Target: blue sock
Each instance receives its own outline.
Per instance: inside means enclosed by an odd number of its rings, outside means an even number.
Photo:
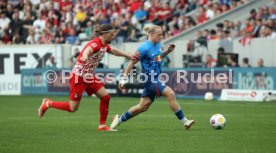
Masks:
[[[124,122],[131,118],[132,118],[132,116],[130,112],[128,111],[126,112],[120,116],[120,122]]]
[[[184,115],[182,109],[180,108],[179,110],[175,112],[175,114],[179,120],[183,120],[184,119]]]

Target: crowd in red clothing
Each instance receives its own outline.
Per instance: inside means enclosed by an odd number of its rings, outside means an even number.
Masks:
[[[226,3],[228,0],[224,1],[214,0],[177,0],[173,1],[167,0],[15,0],[11,1],[5,0],[0,0],[0,36],[2,44],[61,44],[65,43],[72,44],[78,44],[84,40],[89,40],[97,35],[93,32],[100,24],[108,23],[117,27],[118,42],[133,41],[138,41],[143,34],[142,28],[146,24],[157,24],[162,26],[164,30],[164,34],[166,38],[179,34],[179,33],[205,21],[236,6],[240,3],[243,3],[247,0],[231,0],[231,5]],[[196,19],[186,14],[196,9],[197,14]]]
[[[225,19],[223,23],[218,23],[216,24],[216,28],[212,29],[206,29],[202,31],[198,31],[196,35],[196,41],[204,45],[207,43],[201,43],[210,40],[226,40],[231,41],[234,39],[238,39],[242,45],[249,45],[254,38],[276,38],[276,9],[275,5],[271,5],[271,7],[269,6],[264,6],[257,9],[253,9],[247,14],[249,14],[247,19],[243,21],[239,21],[235,22],[227,20],[226,21]]]
[[[202,1],[204,2],[200,5],[198,5],[198,7],[195,12],[195,17],[192,17],[186,14],[188,13],[184,11],[179,11],[182,12],[179,16],[175,16],[173,19],[164,29],[168,29],[166,35],[166,37],[170,37],[176,35],[181,32],[185,30],[187,30],[196,25],[201,24],[209,20],[226,12],[238,6],[248,2],[248,0],[216,0],[218,1],[213,0],[214,1],[210,0],[206,1]]]

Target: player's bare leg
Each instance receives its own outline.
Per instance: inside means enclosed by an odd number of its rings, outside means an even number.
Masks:
[[[78,110],[80,102],[81,101],[77,101],[71,100],[69,101],[70,111],[70,112],[74,112]]]
[[[132,116],[133,117],[139,114],[148,110],[152,103],[151,99],[148,97],[142,97],[140,100],[139,104],[138,104],[134,106],[129,109],[129,112],[131,112]]]
[[[172,111],[174,112],[178,119],[182,121],[184,125],[185,128],[188,129],[196,122],[193,120],[188,120],[184,115],[184,113],[183,113],[181,108],[176,100],[175,94],[171,88],[167,86],[162,93],[163,96],[166,97],[167,100]]]
[[[139,104],[136,105],[132,107],[126,112],[120,116],[118,115],[114,115],[112,123],[110,127],[112,129],[116,129],[120,124],[120,123],[124,122],[133,117],[138,115],[139,114],[148,110],[152,103],[152,100],[148,97],[142,97],[140,100]]]

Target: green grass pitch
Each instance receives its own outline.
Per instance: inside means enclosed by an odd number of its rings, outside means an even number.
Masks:
[[[165,99],[157,99],[148,112],[146,112],[120,125],[118,132],[99,132],[96,130],[99,119],[98,106],[99,102],[97,98],[84,97],[82,102],[78,111],[72,114],[67,112],[50,109],[42,119],[38,118],[37,111],[43,97],[41,96],[0,96],[0,153],[276,153],[276,102],[257,103],[249,102],[222,102],[212,101],[208,102],[200,100],[178,100],[186,115],[190,118],[196,120],[196,124],[189,130],[185,130],[183,126],[177,119],[175,115],[171,112]],[[121,114],[126,111],[129,107],[137,103],[140,98],[121,98],[111,97],[110,111],[107,123],[110,124],[113,115],[117,113]],[[209,126],[209,121],[211,114],[220,113],[226,117],[227,123],[225,128],[221,130],[215,130]],[[66,101],[67,97],[60,96],[49,97],[58,101]]]

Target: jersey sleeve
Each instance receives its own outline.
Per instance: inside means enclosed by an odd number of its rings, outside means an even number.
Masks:
[[[146,55],[147,51],[145,45],[140,46],[137,50],[139,52],[140,56],[140,58],[142,58]]]
[[[107,52],[111,52],[111,48],[112,49],[110,45],[105,46],[107,47]]]
[[[93,52],[97,52],[101,49],[101,45],[95,42],[92,42],[89,46],[92,48]]]
[[[162,54],[162,46],[159,42],[158,47],[159,53]]]

